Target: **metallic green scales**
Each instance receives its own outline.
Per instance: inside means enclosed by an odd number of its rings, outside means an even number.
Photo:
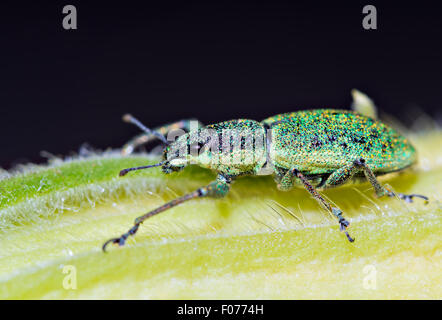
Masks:
[[[304,174],[311,175],[328,174],[353,163],[357,159],[363,158],[372,171],[379,174],[400,170],[411,165],[416,159],[414,148],[407,140],[392,128],[379,121],[352,111],[328,109],[316,109],[282,114],[271,117],[261,122],[247,119],[237,119],[209,125],[201,128],[194,134],[185,134],[165,149],[165,158],[176,157],[181,149],[181,156],[172,162],[173,166],[165,168],[167,172],[179,170],[192,163],[230,176],[265,174],[279,174],[280,169],[288,170],[295,167]],[[275,169],[263,174],[262,168],[266,163]],[[202,147],[195,153],[188,152],[192,147]]]
[[[270,150],[270,156],[275,166],[287,169],[295,167],[300,171],[307,174],[314,174],[331,173],[337,169],[350,164],[356,159],[363,158],[371,169],[376,173],[385,173],[399,170],[409,166],[415,162],[416,156],[415,150],[409,142],[395,130],[381,122],[354,112],[345,110],[323,109],[317,109],[281,114],[265,119],[262,123],[271,129],[272,136]]]

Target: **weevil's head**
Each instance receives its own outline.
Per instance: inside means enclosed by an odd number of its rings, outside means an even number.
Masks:
[[[189,164],[189,160],[184,151],[187,150],[189,136],[188,132],[178,137],[177,139],[166,146],[163,152],[163,160],[162,171],[167,174],[173,172],[177,172],[183,169]]]
[[[182,134],[166,147],[163,152],[163,159],[164,163],[162,169],[164,173],[168,173],[180,171],[188,165],[193,164],[203,166],[206,161],[211,155],[210,151],[205,148],[205,143],[208,143],[203,138],[204,129],[198,129],[193,132]]]
[[[232,120],[204,127],[179,136],[176,140],[172,142],[164,149],[162,170],[166,173],[180,171],[188,165],[193,164],[206,168],[232,175],[236,175],[258,170],[263,166],[266,161],[266,150],[265,131],[262,125],[256,121],[248,120]]]

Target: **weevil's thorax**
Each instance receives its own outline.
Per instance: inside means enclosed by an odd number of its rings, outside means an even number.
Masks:
[[[163,167],[163,171],[167,173],[174,171],[179,171],[188,165],[193,164],[206,168],[211,169],[229,176],[236,176],[250,174],[257,174],[266,162],[267,157],[266,138],[266,133],[264,127],[258,121],[243,119],[238,119],[210,125],[188,133],[181,136],[169,145],[164,152],[164,158],[169,160],[169,164]]]

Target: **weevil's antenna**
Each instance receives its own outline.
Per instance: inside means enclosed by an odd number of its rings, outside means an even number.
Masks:
[[[146,169],[161,166],[169,161],[167,160],[166,160],[159,163],[151,165],[137,167],[127,168],[120,171],[119,176],[125,176],[128,172],[132,171]]]
[[[151,134],[155,136],[168,146],[169,144],[169,143],[164,136],[160,133],[155,131],[148,128],[144,125],[138,120],[131,115],[129,114],[125,114],[123,117],[123,121],[134,124],[147,134]]]

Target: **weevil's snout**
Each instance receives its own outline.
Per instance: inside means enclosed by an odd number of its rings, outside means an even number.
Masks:
[[[173,172],[177,172],[182,170],[185,168],[185,164],[181,165],[180,162],[175,161],[180,159],[173,159],[172,161],[168,162],[165,163],[162,167],[162,169],[163,173],[168,174]]]
[[[181,154],[178,140],[165,148],[163,154],[163,159],[164,163],[162,166],[162,171],[167,174],[172,172],[176,172],[180,171],[186,167],[188,163],[188,160],[185,154]]]
[[[208,167],[208,163],[210,163],[212,153],[210,144],[212,140],[200,129],[197,133],[189,133],[179,136],[175,141],[171,143],[164,149],[163,158],[168,163],[163,166],[163,172],[167,173],[179,171],[191,164],[196,164],[203,167]]]

